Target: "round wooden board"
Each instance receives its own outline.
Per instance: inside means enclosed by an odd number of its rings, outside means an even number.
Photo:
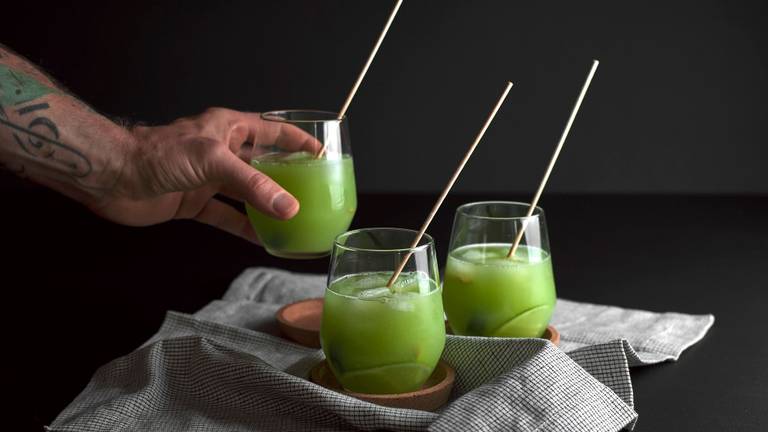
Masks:
[[[332,390],[372,403],[389,407],[414,409],[426,411],[434,411],[443,405],[449,400],[455,379],[455,369],[441,360],[430,377],[421,389],[412,392],[396,394],[367,394],[348,391],[342,388],[325,360],[312,367],[310,374],[310,381]]]

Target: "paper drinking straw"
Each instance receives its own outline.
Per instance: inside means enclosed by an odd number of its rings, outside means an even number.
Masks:
[[[535,194],[527,213],[512,245],[507,255],[507,259],[513,257],[525,232],[529,219],[532,215],[541,196],[570,130],[596,70],[599,64],[599,60],[593,60],[592,66],[571,113],[566,125],[540,184]]]
[[[347,97],[336,119],[341,120],[344,116],[367,72],[388,31],[399,9],[402,4],[403,0],[398,0],[389,17],[379,37],[362,70]],[[322,157],[326,150],[326,145],[324,144],[318,153],[316,157],[318,159]]]
[[[496,114],[513,86],[513,82],[508,82],[506,88],[491,112],[483,126],[472,144],[460,162],[460,163],[439,197],[410,247],[411,250],[417,246],[432,220],[452,187],[457,180],[461,172],[493,120]],[[407,262],[414,252],[409,251],[407,255],[403,258],[386,285],[390,289],[404,268]]]

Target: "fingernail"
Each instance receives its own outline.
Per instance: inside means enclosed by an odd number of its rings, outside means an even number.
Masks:
[[[273,208],[277,214],[288,216],[293,215],[295,206],[297,208],[297,203],[295,199],[286,193],[281,193],[273,200]]]

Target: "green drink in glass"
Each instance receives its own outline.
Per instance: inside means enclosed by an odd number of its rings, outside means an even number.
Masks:
[[[402,393],[418,390],[433,372],[444,348],[445,338],[444,315],[433,241],[426,234],[417,248],[409,249],[410,243],[416,235],[415,231],[390,228],[374,228],[349,232],[339,236],[334,247],[324,304],[321,331],[321,344],[331,370],[343,387],[353,392],[380,394]],[[409,250],[414,253],[392,288],[385,287],[395,267]]]
[[[275,146],[266,147],[256,146],[251,162],[252,166],[267,175],[295,197],[300,202],[300,210],[292,219],[285,221],[275,219],[261,213],[249,205],[245,205],[247,214],[263,245],[270,254],[286,258],[318,258],[329,254],[335,237],[347,230],[354,216],[357,205],[355,179],[346,119],[337,120],[335,113],[315,111],[277,111],[263,114],[262,118],[267,121],[280,122],[284,134],[286,130],[295,135],[304,134],[307,143],[315,143],[314,150],[324,145],[325,150],[320,158],[306,149],[282,148],[279,137]]]
[[[467,204],[458,208],[454,222],[450,251],[446,265],[443,298],[447,316],[452,330],[458,335],[468,335],[510,337],[541,337],[549,322],[556,302],[556,293],[546,227],[543,210],[537,207],[532,216],[523,224],[528,204],[509,202],[484,202]],[[526,229],[523,238],[513,258],[506,256],[519,229]]]

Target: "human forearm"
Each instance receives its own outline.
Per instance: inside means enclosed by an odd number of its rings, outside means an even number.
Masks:
[[[315,138],[291,125],[262,120],[259,115],[220,108],[210,109],[197,116],[179,119],[168,125],[152,127],[137,127],[129,131],[97,113],[68,93],[28,61],[0,45],[0,163],[20,175],[61,192],[79,201],[101,216],[116,222],[131,225],[149,225],[179,218],[195,219],[252,241],[257,239],[244,214],[215,197],[220,193],[236,200],[247,202],[263,213],[279,219],[288,219],[299,211],[299,203],[275,182],[246,163],[250,147],[281,147],[289,151],[317,152],[321,146]]]
[[[98,205],[108,191],[113,192],[129,153],[134,145],[134,138],[128,131],[95,112],[83,103],[64,91],[36,67],[0,44],[0,163],[17,174],[54,189],[90,206]]]

